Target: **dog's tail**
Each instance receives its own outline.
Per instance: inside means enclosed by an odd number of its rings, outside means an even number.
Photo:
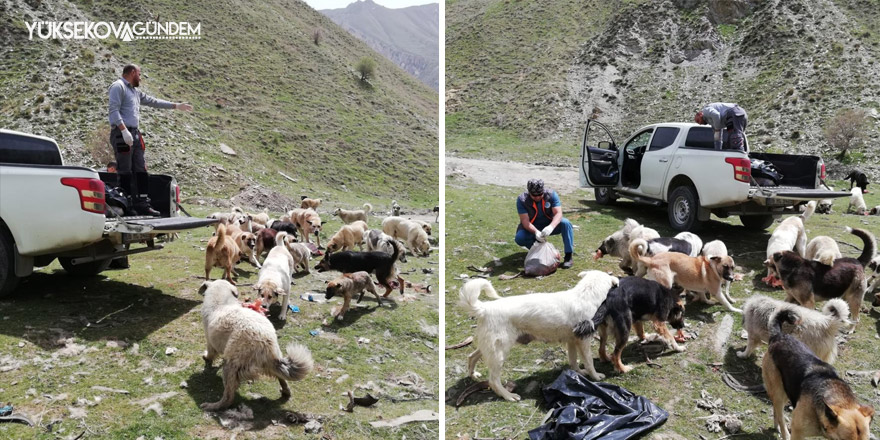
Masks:
[[[770,326],[769,330],[770,334],[770,342],[780,337],[785,333],[782,330],[782,326],[785,322],[796,326],[800,322],[800,318],[797,312],[791,309],[783,309],[771,315],[770,320]]]
[[[363,206],[366,214],[369,215],[373,209],[371,204],[367,203],[366,202]]]
[[[287,357],[275,360],[274,370],[277,376],[286,380],[297,381],[303,379],[313,368],[314,363],[312,355],[308,348],[302,345],[294,343],[289,343],[286,348]]]
[[[284,246],[287,244],[285,240],[289,238],[289,234],[286,232],[279,232],[276,234],[275,241],[275,246]]]
[[[862,239],[864,246],[862,253],[857,259],[861,263],[863,267],[868,265],[874,257],[876,252],[876,240],[874,235],[868,231],[863,229],[857,228],[846,227],[847,232],[857,236]]]
[[[494,299],[499,299],[500,297],[495,290],[489,281],[485,279],[479,278],[467,282],[460,290],[460,305],[467,310],[468,314],[479,317],[482,313],[483,309],[479,300],[479,296],[481,292],[485,292],[488,297]]]
[[[650,258],[645,257],[648,247],[647,241],[641,238],[634,240],[630,243],[629,249],[630,255],[633,261],[639,261],[647,265],[650,261]]]
[[[806,204],[804,212],[799,215],[803,222],[804,222],[815,212],[817,204],[818,203],[814,200]]]
[[[586,319],[575,325],[573,331],[575,335],[580,338],[587,338],[593,335],[600,324],[604,321],[608,314],[609,310],[607,306],[607,301],[604,301],[599,307],[592,319]]]
[[[225,241],[227,234],[226,226],[222,223],[219,223],[217,228],[216,235],[217,239],[214,246],[207,246],[211,248],[221,246]]]
[[[850,316],[850,310],[848,304],[843,300],[839,298],[835,298],[828,301],[822,309],[822,313],[827,316],[834,318],[837,321],[848,321]]]

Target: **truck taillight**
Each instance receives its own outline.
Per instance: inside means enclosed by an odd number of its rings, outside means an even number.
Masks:
[[[751,174],[751,163],[749,159],[739,158],[734,158],[730,157],[725,159],[725,162],[731,164],[733,167],[735,180],[748,183],[750,182]]]
[[[105,214],[105,185],[100,179],[88,178],[61,178],[62,185],[73,187],[78,190],[81,204],[81,209],[85,211],[101,214]]]
[[[176,211],[179,212],[180,208],[180,203],[181,199],[180,194],[181,196],[181,190],[179,185],[175,185],[175,187]]]
[[[824,163],[822,163],[820,169],[820,178],[821,180],[825,180],[826,176],[826,167]]]

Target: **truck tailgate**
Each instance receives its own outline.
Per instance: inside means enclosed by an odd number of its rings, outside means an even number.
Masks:
[[[105,225],[105,233],[115,232],[141,234],[153,232],[154,233],[172,233],[211,225],[219,221],[215,219],[184,217],[161,218],[143,217],[124,217],[119,220],[109,219]]]
[[[750,189],[750,198],[771,200],[776,198],[776,201],[786,200],[805,201],[847,197],[851,195],[849,192],[841,191],[831,191],[823,189],[812,189],[792,187],[768,187],[754,188]]]

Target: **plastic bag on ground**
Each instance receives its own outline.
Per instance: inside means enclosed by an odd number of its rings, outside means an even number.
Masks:
[[[547,423],[529,431],[529,439],[534,440],[566,439],[581,440],[623,440],[636,437],[663,424],[668,418],[668,413],[644,397],[635,395],[625,388],[608,383],[592,382],[570,369],[565,369],[553,383],[543,389],[544,396],[546,403],[553,411]]]
[[[528,276],[545,276],[554,273],[558,268],[561,259],[558,251],[550,242],[540,242],[536,241],[530,249],[525,259],[524,272]]]

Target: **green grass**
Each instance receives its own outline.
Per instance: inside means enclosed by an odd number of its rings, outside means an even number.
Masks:
[[[460,274],[476,275],[468,265],[494,267],[490,280],[502,296],[567,289],[576,283],[578,271],[601,270],[624,276],[611,256],[593,262],[591,255],[605,237],[618,229],[625,218],[633,218],[659,231],[662,237],[675,234],[668,226],[665,210],[650,208],[624,201],[612,206],[597,206],[589,190],[561,195],[565,215],[575,226],[575,264],[572,270],[562,270],[543,279],[498,280],[499,275],[521,271],[525,250],[516,246],[512,239],[518,219],[512,204],[520,189],[476,185],[460,181],[447,185],[446,200],[448,227],[446,261],[446,338],[449,345],[474,335],[474,320],[466,316],[458,305],[458,292],[464,281],[458,279]],[[725,408],[740,415],[745,436],[738,438],[767,439],[776,438],[772,432],[771,409],[767,402],[727,387],[721,380],[721,372],[727,371],[746,385],[762,383],[759,358],[740,360],[733,351],[743,349],[741,317],[735,313],[732,334],[724,351],[717,355],[711,346],[716,327],[728,312],[718,305],[708,306],[697,303],[686,306],[686,322],[698,338],[688,342],[686,353],[665,352],[651,356],[663,368],[653,369],[647,365],[636,343],[624,349],[624,362],[636,368],[629,373],[619,376],[608,363],[599,362],[595,342],[592,349],[598,371],[606,375],[606,381],[624,386],[635,393],[647,397],[670,413],[670,419],[655,433],[676,433],[686,438],[710,437],[702,419],[712,413],[695,408],[702,389],[723,400]],[[470,396],[459,409],[454,407],[457,396],[474,381],[466,376],[466,357],[475,346],[446,352],[446,438],[464,434],[476,437],[526,438],[528,430],[538,426],[546,412],[539,388],[552,382],[567,365],[567,358],[561,345],[537,343],[513,347],[503,369],[502,381],[513,381],[523,401],[516,403],[505,402],[489,391]],[[725,242],[745,279],[732,283],[731,294],[740,304],[752,294],[759,293],[782,299],[782,290],[769,290],[760,280],[766,273],[762,265],[770,232],[745,231],[737,218],[713,219],[699,234],[705,243],[718,238]],[[862,400],[880,407],[880,401],[868,378],[845,375],[845,371],[877,370],[880,365],[875,354],[880,320],[880,313],[863,313],[855,334],[842,346],[835,367]],[[808,236],[826,235],[858,247],[840,245],[845,256],[857,256],[862,242],[844,231],[844,226],[862,227],[877,234],[879,218],[843,215],[848,199],[837,199],[832,215],[815,215],[807,221]],[[865,197],[869,207],[880,203],[880,194],[872,192]],[[485,363],[479,362],[476,370],[486,375]],[[550,239],[560,249],[559,236]],[[874,420],[873,430],[880,430],[880,422]],[[837,188],[845,185],[841,182],[832,182]]]
[[[289,314],[285,324],[273,317],[281,346],[293,341],[307,345],[315,359],[316,369],[301,382],[291,382],[292,398],[282,403],[277,381],[265,379],[241,385],[234,406],[247,405],[255,414],[250,427],[225,429],[215,415],[202,412],[197,405],[220,399],[223,381],[217,370],[204,371],[201,357],[206,345],[200,310],[202,298],[197,292],[204,273],[204,247],[213,230],[205,228],[182,233],[180,238],[160,250],[130,257],[131,270],[108,270],[95,278],[69,278],[56,262],[25,279],[13,295],[0,301],[0,367],[22,364],[17,368],[0,372],[0,403],[12,405],[40,425],[34,428],[8,423],[0,425],[1,438],[39,438],[74,437],[84,430],[87,438],[230,438],[320,438],[324,433],[338,439],[386,438],[437,438],[438,423],[414,423],[395,428],[370,428],[369,421],[399,417],[421,409],[438,410],[438,336],[422,328],[438,324],[438,252],[426,258],[411,258],[400,267],[407,282],[432,285],[432,293],[426,294],[407,289],[405,300],[396,291],[381,309],[370,296],[358,307],[353,306],[342,322],[333,322],[330,309],[341,304],[341,297],[324,304],[303,301],[299,295],[310,291],[323,300],[324,283],[339,273],[296,275],[291,300],[302,312]],[[303,426],[284,421],[288,411],[316,414],[326,418],[321,434],[304,434]],[[357,397],[369,392],[380,400],[375,406],[348,413],[338,410],[349,401],[343,394],[352,389]],[[243,261],[237,268],[240,295],[254,297],[250,284],[255,283],[259,271]],[[161,402],[164,416],[144,411],[143,399],[169,392],[177,393]],[[413,386],[400,383],[409,372],[416,374],[430,395],[418,394]],[[320,210],[326,221],[324,243],[342,223]],[[128,390],[128,395],[97,391],[93,385]],[[205,216],[210,208],[189,207],[192,215]],[[71,418],[71,409],[85,409],[84,419]],[[126,349],[107,346],[110,341],[124,341]],[[81,353],[66,354],[74,344],[81,346]],[[172,356],[165,355],[166,346],[179,348]],[[379,227],[381,218],[371,217],[370,226]],[[223,274],[219,268],[212,270],[213,279]],[[317,337],[308,333],[316,328],[324,332]],[[371,342],[358,344],[358,338],[368,338]]]
[[[578,162],[580,155],[580,144],[561,141],[524,139],[509,131],[491,128],[478,128],[471,130],[448,135],[446,139],[446,154],[460,157],[501,160],[546,165],[571,166]]]

